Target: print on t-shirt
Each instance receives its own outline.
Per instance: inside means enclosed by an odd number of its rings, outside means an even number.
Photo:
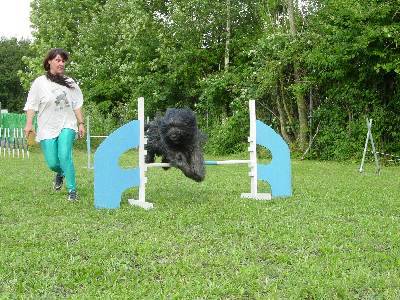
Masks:
[[[62,110],[66,107],[68,107],[70,106],[69,102],[67,98],[67,93],[63,90],[60,88],[57,87],[52,90],[52,94],[54,95],[56,100],[55,101],[56,106],[55,110],[57,111],[61,111]]]

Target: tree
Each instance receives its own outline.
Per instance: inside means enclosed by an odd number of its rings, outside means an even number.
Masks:
[[[303,40],[304,49],[303,56],[308,69],[307,80],[317,87],[320,97],[320,106],[315,115],[324,128],[316,145],[320,157],[326,158],[351,156],[361,148],[365,137],[365,117],[374,118],[374,128],[378,146],[381,150],[393,152],[400,151],[399,133],[400,129],[400,95],[399,91],[400,57],[399,53],[400,35],[400,16],[398,12],[399,1],[382,1],[336,0],[334,1],[321,1],[318,13],[310,19],[308,40]]]
[[[306,68],[302,59],[302,36],[307,36],[304,26],[298,26],[298,24],[303,24],[306,16],[302,16],[298,5],[292,0],[267,0],[260,3],[260,17],[264,23],[264,32],[255,48],[255,55],[254,60],[257,67],[257,72],[256,80],[259,84],[258,93],[262,104],[267,107],[277,121],[281,133],[285,139],[290,145],[302,150],[306,148],[308,139],[307,106],[305,102],[305,97],[307,84],[304,80],[305,72]]]
[[[29,87],[32,79],[42,72],[41,61],[46,51],[52,47],[64,47],[71,52],[71,61],[67,71],[80,82],[89,108],[118,125],[135,116],[137,96],[146,97],[146,113],[151,117],[171,106],[177,107],[188,106],[196,110],[200,126],[206,126],[210,139],[208,144],[221,153],[243,149],[248,129],[247,114],[247,100],[256,99],[258,117],[278,129],[293,149],[305,150],[311,132],[320,129],[309,155],[326,159],[350,157],[357,154],[365,136],[365,116],[374,117],[374,133],[379,147],[400,152],[400,112],[399,73],[400,15],[398,11],[400,0],[301,0],[175,0],[86,0],[33,0],[32,5],[32,20],[35,30],[31,53],[24,60],[28,67],[21,76],[25,89]],[[307,123],[307,113],[313,116],[313,122]],[[312,93],[312,104],[306,105]]]
[[[26,94],[22,86],[18,76],[18,72],[25,69],[22,61],[22,57],[30,54],[29,45],[29,41],[25,40],[18,41],[18,40],[14,38],[8,39],[0,38],[0,97],[1,107],[7,109],[11,112],[20,112],[22,109],[26,99]]]
[[[31,55],[24,57],[23,60],[27,68],[20,76],[25,90],[29,89],[31,83],[34,78],[43,73],[42,61],[48,51],[52,48],[63,48],[72,54],[73,61],[73,49],[79,47],[79,31],[87,26],[88,23],[101,7],[106,0],[87,0],[83,1],[77,0],[60,0],[56,1],[50,0],[33,0],[31,3],[31,20],[33,31],[33,42],[31,46],[32,51]]]
[[[295,94],[298,112],[299,126],[299,142],[301,150],[305,150],[307,146],[308,125],[307,122],[307,109],[304,97],[304,90],[302,87],[300,69],[299,62],[296,58],[293,61],[293,66],[294,84],[298,86],[295,90]],[[287,0],[287,7],[290,33],[293,39],[297,39],[297,28],[295,22],[294,4],[293,0]]]

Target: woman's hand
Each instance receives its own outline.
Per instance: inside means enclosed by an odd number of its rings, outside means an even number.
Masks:
[[[33,120],[35,115],[35,111],[31,109],[26,111],[26,124],[24,130],[25,136],[27,139],[30,133],[31,132],[35,133],[35,132],[34,128],[32,124],[33,124]]]
[[[33,128],[32,124],[26,124],[25,128],[24,129],[25,136],[27,139],[30,133],[31,132],[35,132],[34,128]]]
[[[78,128],[78,134],[79,138],[83,138],[85,134],[85,130],[84,123],[79,123]]]

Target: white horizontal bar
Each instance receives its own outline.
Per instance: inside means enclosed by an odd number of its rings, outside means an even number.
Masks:
[[[92,138],[105,138],[109,136],[107,136],[89,136]]]
[[[205,161],[205,165],[225,165],[242,164],[247,164],[251,162],[250,160],[227,160],[223,161]]]
[[[224,161],[205,161],[204,164],[207,165],[225,165],[244,164],[248,164],[252,162],[249,160],[226,160]],[[145,165],[149,168],[154,167],[170,167],[172,166],[168,163],[150,163],[148,164]]]
[[[148,163],[150,164],[145,164],[147,168],[148,166],[148,168],[155,167],[168,167],[172,166],[168,163]]]

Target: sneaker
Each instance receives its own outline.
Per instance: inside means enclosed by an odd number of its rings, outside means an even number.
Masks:
[[[78,198],[76,191],[72,190],[68,192],[68,200],[71,201],[76,201]]]
[[[53,185],[54,189],[54,190],[58,191],[62,188],[64,177],[63,175],[57,173],[55,177]]]

